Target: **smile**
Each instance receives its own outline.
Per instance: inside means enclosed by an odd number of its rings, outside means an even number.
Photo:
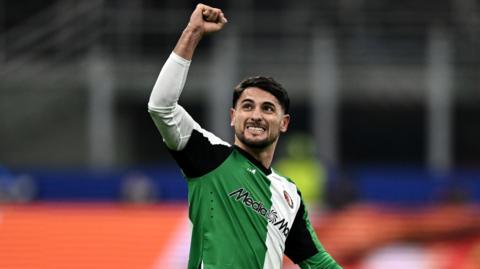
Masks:
[[[247,126],[247,130],[251,131],[253,133],[261,133],[265,131],[265,128],[256,126]]]

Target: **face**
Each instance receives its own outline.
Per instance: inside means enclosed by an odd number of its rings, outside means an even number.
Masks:
[[[278,139],[280,133],[287,131],[290,116],[284,113],[282,108],[276,97],[268,92],[255,87],[251,87],[244,90],[238,100],[234,108],[230,110],[231,122],[231,126],[233,126],[235,131],[235,142],[248,147],[259,149],[265,148],[275,143]]]

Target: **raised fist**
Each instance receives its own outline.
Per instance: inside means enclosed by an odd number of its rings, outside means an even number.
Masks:
[[[196,8],[193,12],[190,18],[189,24],[188,26],[199,30],[203,33],[207,33],[214,32],[221,30],[227,21],[221,9],[215,8],[202,4],[198,4]]]

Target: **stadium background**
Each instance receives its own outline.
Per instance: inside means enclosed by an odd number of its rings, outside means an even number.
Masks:
[[[480,105],[480,53],[480,2],[475,0],[407,1],[380,0],[362,1],[204,1],[223,8],[230,22],[224,30],[203,40],[194,59],[182,102],[201,124],[229,141],[232,133],[227,130],[231,89],[240,79],[253,74],[271,75],[281,81],[291,94],[293,120],[289,134],[282,138],[276,161],[287,160],[297,163],[288,153],[288,141],[299,141],[321,174],[312,215],[320,239],[345,268],[450,268],[461,269],[480,268]],[[188,253],[188,228],[185,185],[179,172],[162,145],[161,139],[146,111],[148,96],[161,66],[172,49],[196,2],[192,1],[155,0],[22,1],[0,0],[0,202],[0,268],[184,268]]]

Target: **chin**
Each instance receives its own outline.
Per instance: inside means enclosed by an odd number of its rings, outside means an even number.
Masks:
[[[247,139],[243,138],[245,139],[241,139],[244,145],[245,144],[247,146],[251,148],[260,149],[265,148],[271,145],[274,141],[275,140],[271,141],[267,139]]]
[[[263,136],[254,136],[249,134],[245,132],[236,132],[236,136],[241,143],[250,148],[255,149],[262,149],[267,147],[271,145],[275,142],[277,138],[271,138],[266,135],[262,137]]]

